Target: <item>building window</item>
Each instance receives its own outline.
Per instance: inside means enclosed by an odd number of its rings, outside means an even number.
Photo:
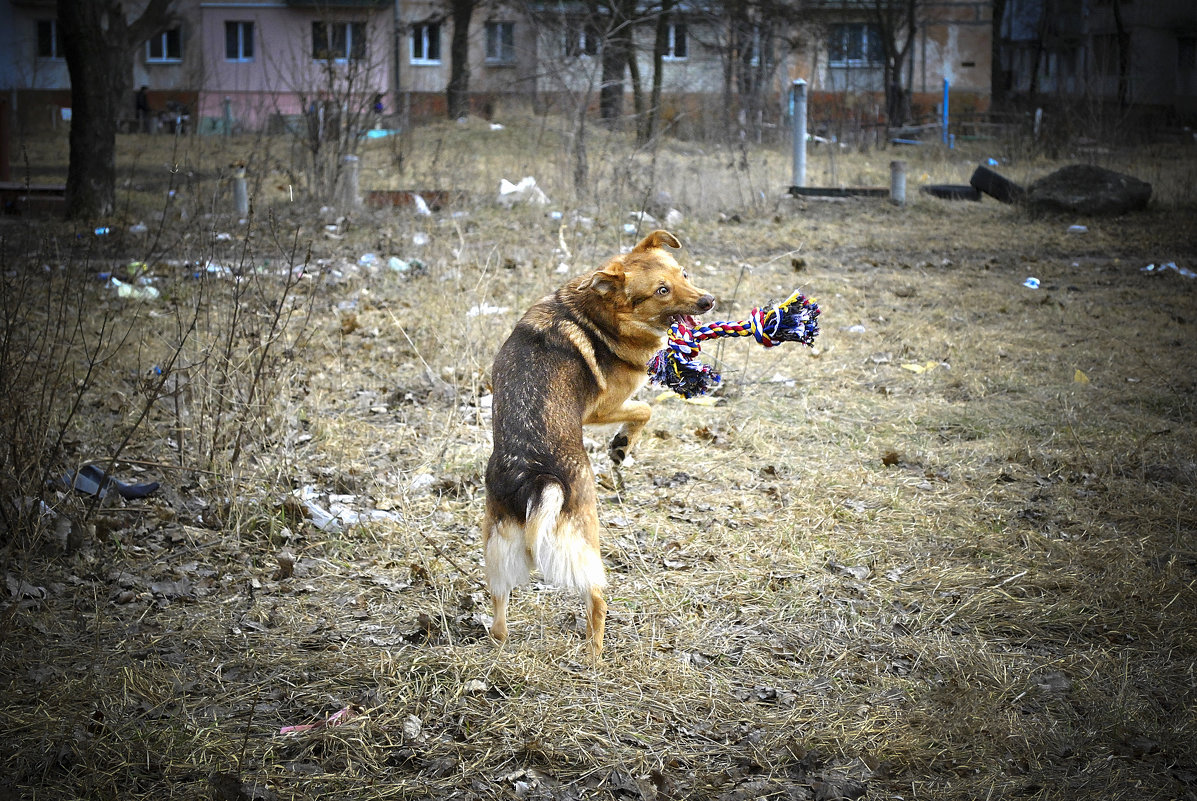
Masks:
[[[567,21],[563,42],[563,56],[568,57],[595,56],[600,52],[601,36],[589,26],[573,27]]]
[[[37,57],[44,59],[64,59],[64,54],[61,32],[55,20],[37,20]]]
[[[363,60],[366,56],[366,24],[362,22],[336,22],[314,21],[312,25],[312,34],[313,60],[340,61]]]
[[[688,46],[686,26],[684,23],[669,23],[667,31],[667,45],[664,56],[665,60],[680,60],[688,57]]]
[[[151,63],[173,63],[182,61],[181,44],[181,32],[179,28],[173,28],[150,38],[146,44],[146,62]]]
[[[226,53],[225,57],[226,61],[245,62],[252,61],[254,57],[254,23],[250,21],[225,21],[225,45]]]
[[[830,66],[847,67],[852,66],[871,67],[880,66],[883,62],[883,48],[879,30],[876,25],[863,23],[845,23],[831,25],[828,45]]]
[[[1197,70],[1197,37],[1189,36],[1177,37],[1177,66],[1178,70],[1184,72]]]
[[[514,31],[514,22],[487,22],[486,27],[486,62],[493,63],[509,64],[515,62]]]
[[[417,23],[412,27],[410,60],[412,64],[439,64],[441,59],[440,48],[440,23]]]
[[[1100,75],[1114,76],[1119,74],[1119,60],[1120,48],[1117,34],[1101,34],[1093,36],[1093,52],[1096,72]]]

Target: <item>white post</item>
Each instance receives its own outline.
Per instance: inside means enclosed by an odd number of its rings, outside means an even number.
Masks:
[[[359,175],[360,163],[358,157],[354,155],[345,155],[344,160],[344,186],[343,205],[347,208],[354,208],[360,204],[359,189]]]
[[[244,166],[238,166],[234,168],[233,177],[233,191],[236,210],[239,219],[245,219],[249,213],[249,203],[246,178],[246,170]]]
[[[807,82],[802,79],[795,79],[792,84],[791,100],[793,127],[793,164],[792,187],[801,187],[805,185],[806,165],[807,121]]]
[[[904,206],[906,202],[906,162],[902,160],[896,160],[890,162],[891,175],[890,196],[890,200],[897,205]]]

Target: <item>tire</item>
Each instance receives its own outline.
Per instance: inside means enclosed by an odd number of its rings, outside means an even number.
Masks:
[[[978,166],[970,179],[970,185],[977,190],[992,197],[1000,202],[1010,204],[1022,202],[1026,191],[1020,186],[994,171],[984,166]]]
[[[921,187],[921,191],[932,196],[948,200],[966,200],[976,202],[981,201],[981,193],[971,185],[960,185],[942,184],[940,185],[925,185]]]

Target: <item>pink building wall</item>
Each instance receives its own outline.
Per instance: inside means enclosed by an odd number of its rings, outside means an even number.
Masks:
[[[369,110],[376,92],[387,93],[393,71],[392,21],[389,11],[363,8],[322,10],[288,7],[272,3],[243,3],[235,4],[201,4],[203,55],[203,90],[199,93],[197,114],[202,127],[204,118],[223,119],[225,98],[229,99],[233,121],[248,131],[265,124],[274,115],[299,115],[315,100],[331,100],[354,113]],[[360,59],[327,61],[313,58],[312,27],[316,21],[331,25],[342,23],[365,23],[366,55]],[[226,22],[253,22],[253,56],[247,60],[229,60],[226,56]]]

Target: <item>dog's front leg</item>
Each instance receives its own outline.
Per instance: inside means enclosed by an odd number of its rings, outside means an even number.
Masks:
[[[630,451],[639,439],[642,432],[652,414],[652,409],[647,403],[629,400],[624,402],[621,406],[606,414],[595,416],[585,422],[592,424],[623,423],[611,441],[608,450],[608,455],[616,466],[622,465],[627,458]]]

